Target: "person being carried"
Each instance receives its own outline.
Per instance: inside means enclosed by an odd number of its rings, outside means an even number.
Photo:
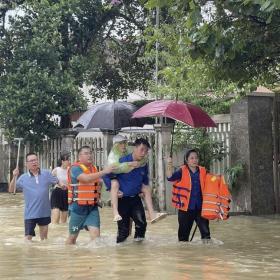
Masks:
[[[111,165],[106,167],[99,172],[93,164],[93,154],[91,148],[88,146],[82,146],[78,151],[78,161],[72,164],[71,168],[68,171],[68,203],[71,204],[71,212],[69,222],[69,236],[65,244],[75,244],[78,236],[81,229],[85,229],[89,231],[90,237],[93,240],[100,236],[100,219],[98,207],[100,196],[100,178],[106,174],[113,172],[115,168]]]
[[[119,183],[117,179],[117,174],[128,173],[136,168],[142,167],[146,165],[148,160],[147,156],[140,160],[136,160],[129,162],[120,162],[121,158],[129,154],[127,147],[127,138],[119,134],[113,137],[113,146],[108,156],[108,164],[113,164],[116,168],[113,174],[107,175],[104,181],[111,194],[111,202],[113,211],[114,219],[112,219],[116,222],[122,219],[118,211],[118,198],[122,196],[122,192],[120,192],[119,187]],[[155,213],[153,206],[152,199],[152,195],[150,187],[143,185],[141,191],[143,193],[144,197],[151,223],[154,223],[167,216],[167,213]],[[111,185],[110,182],[109,177],[111,180]]]
[[[47,239],[48,233],[48,225],[51,221],[51,209],[49,197],[49,189],[50,185],[58,183],[58,179],[52,175],[50,171],[46,170],[40,169],[37,155],[31,152],[26,155],[26,166],[28,171],[20,176],[16,182],[15,178],[19,175],[19,170],[16,168],[13,172],[13,177],[9,185],[9,192],[13,193],[16,187],[23,190],[25,206],[24,213],[25,239],[31,241],[35,234],[35,228],[37,224],[39,226],[40,238],[42,240]]]

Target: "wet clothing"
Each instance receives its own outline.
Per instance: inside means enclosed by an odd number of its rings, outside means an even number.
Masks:
[[[46,170],[40,170],[39,174],[35,176],[30,172],[25,173],[21,175],[18,179],[16,183],[17,188],[23,190],[25,205],[24,215],[24,219],[35,219],[45,217],[50,217],[51,213],[51,210],[49,196],[49,189],[50,185],[57,183],[57,178],[52,175],[50,171]]]
[[[60,210],[61,211],[68,211],[68,191],[66,190],[64,190],[58,187],[56,187],[52,190],[51,197],[51,209],[55,209],[56,208]]]
[[[118,226],[117,243],[124,242],[129,235],[130,222],[130,218],[132,218],[135,224],[135,233],[134,238],[144,238],[146,230],[147,224],[146,220],[145,213],[141,199],[138,195],[132,197],[128,196],[123,197],[118,200],[118,209],[119,213],[122,218],[122,220],[118,222]]]
[[[85,228],[86,230],[88,226],[90,226],[100,228],[100,219],[98,207],[93,205],[80,205],[79,206],[77,202],[72,202],[70,206],[71,210],[71,212],[69,222],[69,230],[70,234],[77,234],[80,230]],[[81,167],[77,165],[73,166],[71,166],[70,173],[71,179],[71,183],[73,184],[77,184],[78,182],[77,177],[82,174],[84,173]]]
[[[117,178],[119,182],[120,188],[121,192],[122,191],[124,196],[133,196],[137,195],[141,192],[142,186],[142,184],[147,185],[149,184],[148,169],[148,165],[146,164],[147,165],[137,168],[134,169],[128,173],[122,173],[117,175]],[[120,162],[129,162],[133,161],[132,153],[120,159]]]
[[[87,230],[89,225],[90,226],[100,228],[100,218],[99,211],[97,206],[83,206],[82,205],[83,209],[79,208],[82,207],[74,203],[73,208],[71,208],[71,213],[69,223],[69,233],[74,235],[78,233],[80,230],[85,229]]]
[[[110,191],[111,187],[111,180],[116,179],[117,179],[117,174],[123,173],[127,173],[134,169],[133,167],[130,167],[127,161],[120,160],[120,159],[132,154],[129,151],[129,149],[126,149],[125,153],[121,153],[119,150],[119,143],[115,143],[108,156],[107,164],[109,165],[113,165],[118,168],[113,173],[105,175],[102,179],[103,179],[107,191]],[[148,159],[146,156],[145,158],[140,161],[140,166],[143,167],[147,165]],[[134,160],[130,160],[128,161],[132,161]]]
[[[205,219],[201,216],[201,211],[199,210],[191,210],[185,211],[179,210],[178,213],[178,221],[179,225],[178,234],[178,240],[181,241],[189,241],[189,237],[191,229],[193,225],[194,220],[195,221],[200,231],[201,237],[201,239],[210,239],[211,237],[210,238],[209,220]]]
[[[206,175],[205,169],[202,167],[197,168],[195,172],[193,172],[188,168],[183,167],[173,173],[171,176],[166,179],[175,183],[181,181],[183,177],[183,172],[186,172],[184,177],[188,178],[187,174],[189,174],[189,179],[186,179],[186,183],[187,182],[191,181],[191,185],[189,199],[187,209],[178,209],[178,221],[179,225],[178,232],[178,241],[189,241],[189,237],[192,226],[194,221],[195,221],[200,231],[202,239],[211,239],[210,235],[209,222],[208,220],[201,217],[202,203],[202,191],[201,187],[200,176]],[[205,172],[200,175],[200,170]]]
[[[147,186],[149,182],[148,171],[148,166],[146,163],[145,165],[134,169],[127,173],[118,174],[117,177],[120,186],[119,188],[123,193],[123,197],[118,199],[118,210],[122,220],[118,222],[118,228],[117,243],[123,242],[129,235],[130,217],[134,221],[135,225],[135,238],[144,238],[147,224],[144,209],[141,198],[138,196],[141,191],[143,184]],[[120,159],[120,163],[133,161],[132,153]]]
[[[24,221],[25,227],[25,236],[29,235],[30,236],[35,236],[35,228],[37,224],[40,226],[45,226],[51,223],[51,218],[49,217],[44,217],[42,218],[31,219],[27,219]]]

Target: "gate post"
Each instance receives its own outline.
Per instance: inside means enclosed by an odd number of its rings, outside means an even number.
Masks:
[[[244,168],[243,175],[238,178],[238,182],[232,191],[233,197],[233,211],[238,212],[248,212],[255,215],[268,214],[275,213],[274,181],[273,172],[273,146],[272,127],[273,93],[263,89],[258,89],[257,91],[249,94],[237,103],[231,106],[231,131],[230,135],[231,149],[231,165],[232,167],[239,163],[243,164]]]
[[[170,184],[167,183],[166,176],[166,164],[165,164],[170,152],[171,136],[172,129],[174,124],[154,124],[156,140],[155,138],[155,157],[156,155],[155,164],[156,174],[157,196],[159,204],[159,211],[167,211],[167,200],[170,201],[170,191],[166,189]]]

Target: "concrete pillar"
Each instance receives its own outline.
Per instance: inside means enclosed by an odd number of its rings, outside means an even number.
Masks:
[[[61,150],[60,148],[61,153],[69,153],[72,151],[73,147],[74,140],[78,133],[79,132],[71,129],[62,129],[60,130],[59,130],[61,141]]]
[[[162,211],[171,210],[169,206],[171,203],[171,188],[169,184],[166,179],[166,161],[169,156],[170,150],[171,139],[171,135],[173,124],[155,124],[154,127],[156,132],[156,136],[155,155],[156,156],[155,160],[157,192],[159,206],[159,210]]]
[[[103,149],[103,153],[104,163],[106,166],[107,162],[108,154],[109,154],[111,149],[113,145],[113,138],[115,134],[113,132],[107,131],[109,132],[105,131],[107,132],[102,132],[103,136],[104,145]]]
[[[248,212],[254,215],[269,214],[275,213],[275,209],[273,173],[273,152],[272,121],[273,95],[268,93],[263,93],[255,92],[247,96],[231,107],[231,131],[230,135],[231,157],[231,168],[240,162],[244,167],[244,174],[239,177],[236,186],[232,189],[233,199],[233,205],[232,210],[235,212]]]

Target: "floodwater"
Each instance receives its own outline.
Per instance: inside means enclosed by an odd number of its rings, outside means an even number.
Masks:
[[[280,216],[251,217],[247,216],[235,216],[224,222],[210,222],[213,244],[202,244],[197,233],[193,242],[188,244],[177,242],[177,218],[173,214],[156,224],[148,225],[146,240],[141,243],[133,242],[131,238],[123,244],[119,245],[115,244],[116,224],[112,222],[111,208],[101,208],[102,236],[98,241],[89,241],[88,232],[82,231],[75,246],[68,246],[64,245],[67,234],[67,225],[51,225],[49,231],[49,240],[41,242],[36,236],[33,242],[25,242],[23,236],[23,198],[22,194],[13,195],[4,193],[0,194],[0,220],[1,224],[0,235],[0,279],[103,279],[157,279],[192,280],[242,279],[280,279]]]

